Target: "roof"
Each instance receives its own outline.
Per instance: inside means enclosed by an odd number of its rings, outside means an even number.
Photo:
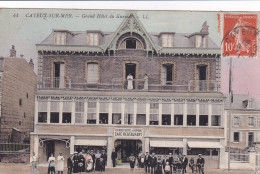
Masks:
[[[251,97],[249,94],[234,94],[233,97],[232,110],[260,110],[260,102]],[[247,101],[251,99],[253,102],[253,108],[249,109],[247,109],[244,103],[243,102],[243,101]],[[225,109],[229,109],[229,101],[228,98],[225,102]]]
[[[135,14],[136,13],[130,13],[129,18],[126,18],[120,25],[116,31],[112,32],[96,31],[102,33],[102,37],[100,39],[99,46],[91,46],[87,45],[88,36],[87,32],[93,32],[92,30],[82,31],[53,30],[53,32],[43,41],[39,44],[37,44],[37,49],[45,51],[76,51],[105,52],[109,48],[113,50],[115,46],[114,42],[122,35],[127,32],[131,33],[134,32],[138,34],[145,39],[146,43],[151,46],[145,50],[153,49],[160,54],[168,53],[171,54],[187,53],[196,54],[220,54],[220,49],[208,35],[208,47],[203,49],[195,47],[195,39],[194,35],[202,35],[200,34],[209,35],[207,34],[195,31],[192,33],[177,33],[173,31],[171,32],[149,33]],[[69,32],[70,36],[66,38],[66,45],[56,45],[59,47],[51,48],[49,47],[54,45],[54,37],[55,31]],[[164,33],[174,33],[174,41],[173,39],[174,46],[170,48],[162,48],[160,35]],[[74,49],[69,48],[74,45]],[[202,27],[205,28],[204,23]],[[83,49],[79,47],[85,47]],[[196,50],[200,50],[199,52]],[[62,48],[62,50],[59,49]]]

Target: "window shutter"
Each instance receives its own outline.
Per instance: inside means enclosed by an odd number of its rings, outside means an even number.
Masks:
[[[98,64],[96,63],[88,63],[87,66],[87,83],[94,84],[98,83]]]
[[[241,126],[242,122],[241,121],[241,117],[239,115],[238,120],[238,125]]]
[[[256,122],[257,124],[257,119],[258,118],[254,117],[254,126],[258,126],[257,125]]]
[[[231,131],[231,135],[230,142],[234,142],[234,131]]]
[[[248,116],[247,119],[247,126],[251,126],[248,124],[250,123],[249,118]]]
[[[231,125],[234,126],[234,115],[231,119]]]
[[[162,65],[161,77],[162,85],[165,85],[166,84],[167,70],[166,66]]]

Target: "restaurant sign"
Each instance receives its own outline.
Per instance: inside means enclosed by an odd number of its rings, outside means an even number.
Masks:
[[[119,137],[143,137],[143,129],[135,128],[115,128],[114,131],[114,136]]]

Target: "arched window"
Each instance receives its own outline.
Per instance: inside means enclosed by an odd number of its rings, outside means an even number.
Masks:
[[[144,49],[143,45],[138,39],[134,38],[128,38],[124,40],[121,42],[121,43],[119,48],[122,49]]]

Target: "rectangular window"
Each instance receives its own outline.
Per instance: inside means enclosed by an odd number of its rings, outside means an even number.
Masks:
[[[53,87],[56,88],[64,88],[65,86],[65,66],[64,62],[54,62],[54,70],[53,83]]]
[[[121,114],[117,113],[113,113],[112,116],[112,124],[121,124]]]
[[[99,120],[100,124],[108,124],[108,113],[100,113],[99,116]]]
[[[140,102],[138,103],[137,104],[137,113],[140,114],[146,114],[146,103],[142,103]]]
[[[221,116],[219,115],[212,115],[211,124],[213,126],[221,126]]]
[[[240,133],[238,132],[234,132],[234,142],[240,142]]]
[[[76,101],[75,104],[75,123],[84,123],[84,102],[82,101]]]
[[[150,114],[150,125],[158,125],[158,114]]]
[[[38,123],[47,123],[47,112],[38,112]]]
[[[168,85],[166,84],[171,85],[173,84],[173,64],[166,64],[162,65],[161,77],[162,85]]]
[[[255,126],[256,119],[254,118],[256,117],[248,117],[248,126],[252,126],[250,127]]]
[[[114,102],[116,103],[112,103],[112,124],[121,124],[122,120],[121,119],[121,103],[120,103]]]
[[[222,111],[222,105],[220,104],[212,104],[212,115],[221,115]]]
[[[233,119],[233,126],[240,126],[241,125],[241,121],[239,116],[234,116]]]
[[[183,125],[183,115],[174,115],[174,125]]]
[[[72,106],[72,102],[63,102],[63,108],[62,119],[62,123],[71,123],[71,118]]]
[[[64,113],[63,111],[62,118],[62,123],[71,123],[71,113]]]
[[[38,122],[41,123],[47,123],[47,102],[44,102],[42,101],[38,103]]]
[[[144,114],[137,114],[137,118],[136,122],[138,122],[135,124],[140,125],[146,125],[146,115]]]
[[[196,115],[187,115],[187,126],[196,126]]]
[[[162,125],[171,125],[171,115],[162,114]]]
[[[199,125],[202,126],[208,126],[208,115],[200,115],[199,118]]]
[[[50,115],[50,123],[59,123],[59,112],[51,112]]]
[[[97,103],[95,102],[88,102],[87,118],[87,124],[96,124],[96,107]]]
[[[87,63],[87,83],[92,84],[97,84],[99,81],[99,70],[98,63],[93,62],[91,63]]]
[[[126,124],[131,125],[133,124],[133,120],[134,114],[133,116],[134,112],[134,103],[125,103],[125,108],[124,123]]]

